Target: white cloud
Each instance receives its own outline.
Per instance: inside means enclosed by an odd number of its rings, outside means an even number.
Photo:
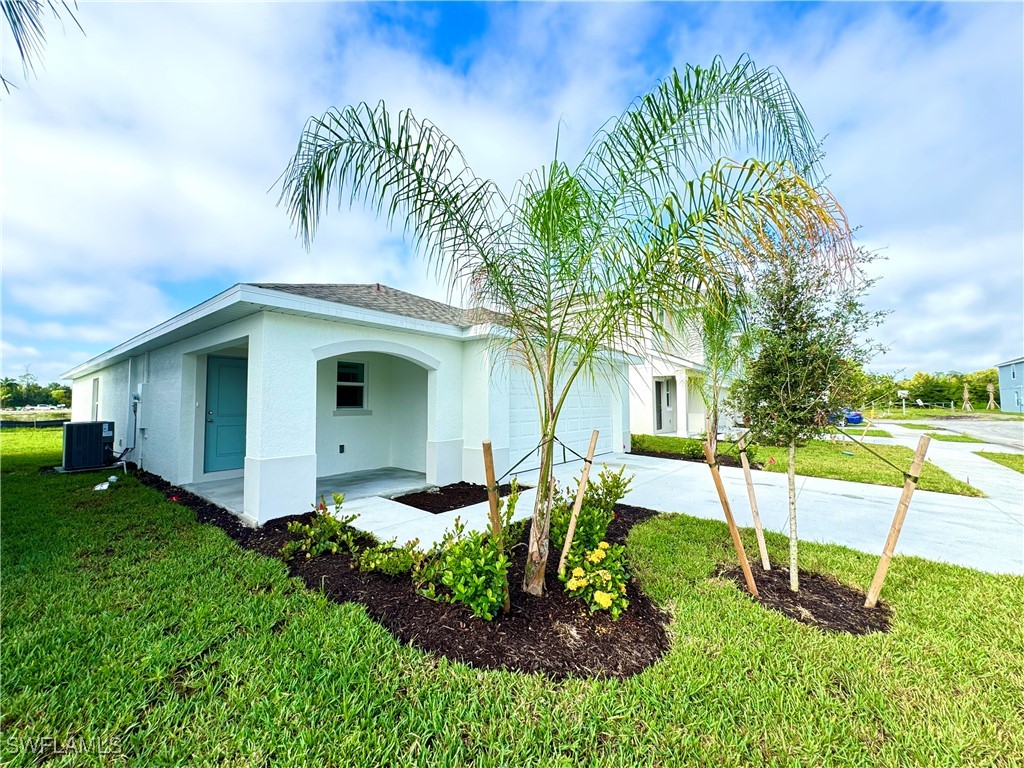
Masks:
[[[935,6],[912,14],[903,6],[828,4],[819,6],[526,4],[485,6],[491,24],[484,35],[459,41],[450,65],[435,58],[424,39],[381,18],[415,18],[441,32],[448,7],[287,4],[85,4],[77,14],[87,33],[52,34],[40,74],[4,100],[3,334],[14,350],[34,347],[67,368],[197,302],[185,286],[255,281],[383,282],[440,299],[447,294],[396,233],[361,207],[329,213],[309,254],[299,246],[271,187],[285,166],[306,117],[333,105],[381,99],[432,120],[455,139],[476,171],[508,189],[524,173],[550,160],[558,134],[561,156],[575,162],[598,127],[675,65],[750,52],[758,63],[779,65],[827,141],[829,180],[864,240],[890,255],[872,301],[896,310],[882,330],[894,350],[878,367],[968,368],[1020,354],[1024,342],[1021,317],[1022,183],[1021,9],[1017,6]],[[4,373],[19,372],[29,357],[4,353]]]

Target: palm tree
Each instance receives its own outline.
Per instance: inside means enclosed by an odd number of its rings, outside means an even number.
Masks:
[[[748,299],[744,292],[738,291],[719,297],[718,301],[710,301],[700,308],[697,319],[704,356],[704,373],[700,380],[700,392],[707,414],[707,438],[713,454],[717,455],[717,436],[720,429],[721,409],[729,383],[751,351],[750,335],[745,332]]]
[[[335,108],[308,120],[295,153],[282,176],[282,199],[307,249],[330,199],[370,205],[393,226],[397,219],[444,282],[467,290],[473,303],[499,312],[504,326],[492,343],[532,378],[541,433],[540,474],[523,589],[542,596],[548,551],[554,440],[560,412],[577,377],[599,375],[608,350],[642,352],[641,329],[666,338],[662,309],[679,319],[691,316],[712,286],[714,296],[730,289],[745,254],[766,251],[755,246],[772,231],[798,231],[827,245],[821,253],[843,254],[849,229],[835,200],[796,171],[812,165],[815,143],[805,114],[780,73],[743,58],[731,68],[718,58],[708,68],[690,67],[677,71],[600,130],[579,164],[571,168],[556,155],[551,163],[522,177],[509,194],[473,173],[458,147],[435,124],[417,119],[408,109],[392,115],[383,103]],[[737,162],[724,157],[726,148],[757,151],[760,158]]]

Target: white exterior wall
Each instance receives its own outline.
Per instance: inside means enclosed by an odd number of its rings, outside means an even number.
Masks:
[[[314,497],[316,477],[391,465],[424,472],[429,482],[441,485],[460,480],[483,482],[482,440],[492,441],[498,475],[521,457],[509,455],[515,430],[536,428],[536,410],[516,416],[510,406],[509,372],[503,360],[495,362],[487,340],[426,335],[411,328],[384,328],[265,310],[82,376],[73,382],[73,418],[90,419],[92,379],[100,380],[100,419],[115,421],[115,440],[121,450],[129,444],[137,421],[136,449],[128,458],[177,485],[230,477],[244,477],[244,516],[251,524],[307,510]],[[206,421],[206,368],[210,354],[248,359],[245,469],[206,473],[203,467]],[[628,365],[609,362],[609,374],[598,396],[602,404],[602,443],[606,450],[629,447]],[[335,414],[336,360],[356,360],[367,363],[367,415]],[[137,416],[132,407],[132,394],[139,397]]]
[[[413,363],[395,356],[378,353],[353,353],[318,361],[317,375],[317,476],[324,476],[381,467],[396,467],[421,472],[426,472],[427,408],[427,370]],[[363,363],[366,367],[365,404],[369,412],[347,412],[335,409],[337,384],[336,363],[343,360]],[[345,445],[345,453],[339,453],[339,445]]]

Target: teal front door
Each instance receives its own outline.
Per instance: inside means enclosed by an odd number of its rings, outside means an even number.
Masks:
[[[204,471],[209,472],[243,468],[245,453],[247,382],[247,360],[243,358],[211,357],[207,360],[207,386]]]

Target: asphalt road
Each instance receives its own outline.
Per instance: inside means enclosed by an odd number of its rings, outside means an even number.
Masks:
[[[991,420],[972,418],[926,419],[923,422],[949,431],[982,439],[989,443],[1001,445],[1018,450],[1024,451],[1024,421],[998,420]]]

